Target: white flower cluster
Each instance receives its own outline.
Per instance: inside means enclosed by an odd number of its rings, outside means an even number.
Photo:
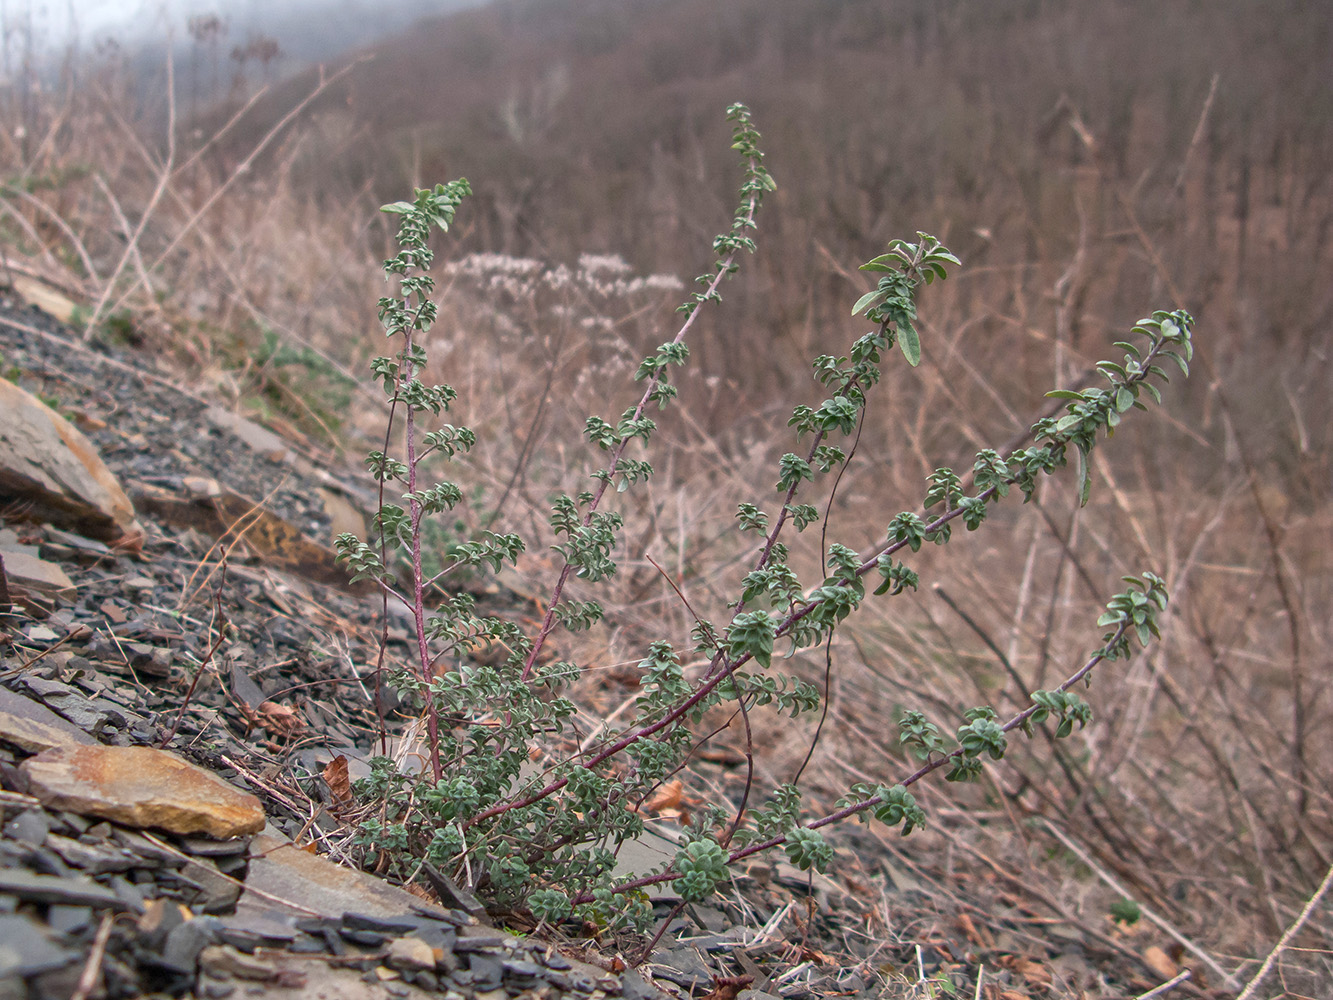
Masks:
[[[469,279],[489,293],[503,292],[515,298],[531,297],[544,265],[538,260],[491,253],[477,253],[449,263],[445,271],[451,276]]]
[[[564,264],[548,266],[535,259],[491,253],[475,253],[447,265],[446,272],[452,276],[468,279],[487,292],[503,292],[517,298],[530,297],[540,286],[556,291],[575,286],[585,293],[605,298],[624,298],[647,292],[677,292],[684,289],[684,283],[676,275],[660,274],[631,277],[631,266],[621,256],[612,254],[584,254],[579,257],[576,271]]]
[[[536,259],[516,257],[494,253],[474,253],[457,261],[449,262],[447,269],[449,273],[480,277],[501,274],[516,276],[530,275],[542,269],[542,263]]]
[[[621,256],[613,254],[604,255],[590,254],[581,254],[578,263],[579,270],[591,275],[604,271],[614,275],[630,273],[631,266]]]

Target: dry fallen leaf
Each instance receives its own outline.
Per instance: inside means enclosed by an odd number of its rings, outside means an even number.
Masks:
[[[296,709],[269,701],[265,701],[258,706],[257,713],[257,723],[266,730],[275,735],[289,736],[302,727],[302,721]]]
[[[1150,946],[1143,951],[1142,957],[1144,962],[1157,974],[1165,980],[1169,980],[1175,977],[1179,972],[1179,967],[1167,954],[1164,950],[1156,946]]]
[[[1015,955],[1005,955],[1000,958],[1000,964],[1023,978],[1028,986],[1045,989],[1049,987],[1054,979],[1050,970],[1040,963],[1027,957]]]
[[[714,979],[714,989],[703,998],[703,1000],[735,1000],[739,993],[748,987],[753,982],[754,976],[747,974],[730,977],[718,977]]]
[[[343,755],[337,755],[322,769],[322,776],[332,795],[336,806],[340,808],[350,808],[354,803],[349,776],[347,758]]]
[[[960,913],[957,918],[958,927],[970,944],[984,950],[992,950],[994,946],[994,940],[988,931],[977,927],[969,915],[965,913]]]
[[[654,793],[644,800],[639,809],[641,813],[656,814],[668,809],[678,809],[681,803],[683,788],[682,782],[677,779],[666,783],[659,787]]]
[[[412,882],[401,886],[404,890],[417,897],[434,904],[438,904],[438,897],[430,890],[416,883]]]
[[[811,962],[818,965],[837,965],[837,960],[833,957],[814,948],[808,947],[802,947],[799,951],[799,957],[801,962]]]

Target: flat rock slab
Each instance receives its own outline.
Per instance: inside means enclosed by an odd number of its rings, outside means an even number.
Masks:
[[[347,912],[379,917],[399,917],[415,913],[436,913],[437,909],[418,897],[371,875],[349,869],[300,849],[287,840],[266,832],[254,838],[251,844],[251,859],[246,880],[247,892],[242,898],[243,907],[253,898],[248,889],[260,889],[264,895],[255,905],[270,910],[276,901],[287,902],[322,917],[340,917]],[[447,920],[447,911],[438,910],[438,917]]]
[[[29,782],[30,793],[49,807],[105,818],[128,826],[158,828],[181,834],[203,833],[218,839],[256,833],[264,827],[265,815],[258,798],[234,788],[219,777],[165,751],[142,747],[82,746],[49,749],[19,765]]]
[[[79,959],[76,953],[57,947],[41,929],[23,916],[12,914],[0,915],[0,978],[24,977],[63,967]]]
[[[121,902],[113,890],[82,876],[65,876],[47,875],[20,869],[0,869],[0,892],[24,900],[48,904],[121,908]]]
[[[76,595],[75,585],[61,567],[16,549],[5,547],[0,549],[4,562],[4,570],[11,588],[20,591],[30,591],[59,597],[65,600],[72,600]]]
[[[112,544],[136,548],[142,543],[143,531],[137,521],[133,505],[90,441],[78,429],[36,397],[9,382],[0,379],[0,409],[7,417],[0,425],[0,501],[12,503],[30,519],[56,524]]]
[[[301,956],[267,955],[261,959],[228,949],[208,953],[208,963],[195,996],[238,996],[259,995],[268,1000],[433,1000],[439,1000],[442,994],[436,991],[428,992],[396,978],[387,982],[367,982],[365,974],[356,970],[329,966],[322,962],[305,960]]]
[[[30,752],[42,752],[53,748],[79,745],[97,745],[96,739],[37,702],[0,686],[0,739]]]
[[[351,586],[348,572],[338,561],[334,549],[307,537],[301,528],[256,500],[210,480],[189,477],[184,495],[142,481],[132,486],[135,501],[145,513],[177,528],[193,528],[219,538],[227,538],[237,523],[244,519],[247,523],[245,533],[246,543],[261,556],[264,564],[334,586],[347,587],[354,591],[368,589],[363,585]]]

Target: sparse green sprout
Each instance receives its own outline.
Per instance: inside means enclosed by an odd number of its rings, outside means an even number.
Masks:
[[[1112,903],[1109,908],[1109,915],[1114,922],[1127,926],[1131,926],[1138,922],[1142,915],[1141,909],[1138,903],[1128,897],[1124,897]]]

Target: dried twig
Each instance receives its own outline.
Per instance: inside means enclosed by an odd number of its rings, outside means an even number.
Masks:
[[[1288,946],[1292,938],[1300,931],[1333,883],[1333,867],[1330,867],[1319,886],[1307,902],[1300,913],[1267,956],[1258,971],[1238,996],[1236,1000],[1248,1000],[1271,970],[1276,961]]]
[[[168,185],[173,171],[176,147],[175,135],[176,119],[174,76],[174,66],[170,48],[168,48],[166,65],[167,83],[167,158],[161,169],[157,185],[141,215],[138,225],[128,240],[127,245],[110,277],[104,282],[101,292],[84,329],[82,338],[85,342],[90,339],[106,308],[107,303],[122,272],[131,260],[136,260],[142,274],[142,261],[139,255],[139,243],[151,217]],[[116,304],[117,309],[126,300],[124,295]],[[131,290],[138,285],[136,281]]]
[[[1192,159],[1203,138],[1208,120],[1217,91],[1220,78],[1220,74],[1214,74],[1211,81],[1209,91],[1203,105],[1197,125],[1186,153],[1182,160],[1173,188],[1173,195],[1179,196],[1183,190],[1186,176]]]
[[[311,92],[285,115],[261,139],[218,188],[212,192],[204,203],[185,223],[167,246],[155,259],[149,269],[150,273],[157,270],[239,178],[247,175],[263,151],[322,93],[363,61],[358,58],[330,76],[325,77],[321,71],[319,82]],[[118,299],[112,310],[120,308],[139,286],[136,280]],[[168,169],[164,170],[160,184],[159,193],[172,177],[169,161]],[[108,292],[114,281],[108,285]],[[158,196],[155,192],[154,204]],[[105,304],[105,298],[99,307]]]
[[[82,973],[70,1000],[86,1000],[91,995],[97,983],[114,919],[114,914],[110,909],[104,912]]]
[[[1178,985],[1190,979],[1192,974],[1191,970],[1186,969],[1181,972],[1171,979],[1148,991],[1138,996],[1135,1000],[1150,1000],[1153,998],[1161,996]]]
[[[216,630],[216,637],[196,669],[195,674],[181,704],[174,722],[169,732],[164,735],[159,746],[165,748],[175,737],[201,677],[218,650],[228,637],[230,623],[223,608],[221,599],[226,580],[226,558],[224,554],[221,564],[221,577],[214,595],[214,615],[213,626]]]

